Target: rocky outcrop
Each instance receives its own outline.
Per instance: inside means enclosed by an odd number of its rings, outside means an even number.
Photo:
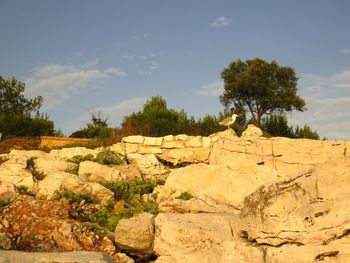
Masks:
[[[9,249],[33,251],[53,252],[70,251],[102,251],[110,254],[114,253],[115,249],[111,240],[106,237],[96,235],[92,230],[91,225],[82,223],[69,219],[69,213],[70,207],[67,200],[62,200],[58,202],[54,202],[41,200],[35,200],[33,197],[24,195],[16,195],[11,197],[7,196],[5,200],[10,200],[8,205],[0,208],[0,233],[2,233],[1,244],[3,249]],[[0,200],[4,200],[2,195]]]
[[[78,174],[79,176],[84,178],[88,181],[92,182],[111,181],[125,179],[126,177],[115,167],[110,167],[95,162],[89,161],[80,162]]]
[[[262,255],[260,250],[238,241],[235,235],[236,230],[234,226],[236,220],[236,216],[221,214],[159,214],[156,218],[156,232],[154,250],[158,257],[157,262],[165,263],[170,262],[186,262],[190,263],[203,262],[207,263],[214,262],[222,263],[233,262],[261,262]]]
[[[153,249],[154,233],[154,215],[147,213],[141,213],[129,219],[121,219],[115,230],[115,241],[118,247],[127,251],[135,255],[144,256],[152,253]]]
[[[163,165],[162,165],[154,154],[144,154],[146,155],[140,154],[128,154],[127,157],[129,163],[135,163],[144,178],[146,178],[150,179],[155,176],[160,175],[165,173],[166,171]]]
[[[242,207],[245,196],[250,193],[254,192],[256,188],[269,181],[277,179],[272,170],[260,165],[248,166],[242,165],[233,169],[223,166],[200,164],[196,164],[174,170],[173,170],[167,179],[164,187],[172,189],[179,192],[177,193],[187,192],[200,199],[205,200],[209,198],[221,204],[225,204],[230,206],[234,209],[238,210]],[[157,198],[163,199],[161,193]]]

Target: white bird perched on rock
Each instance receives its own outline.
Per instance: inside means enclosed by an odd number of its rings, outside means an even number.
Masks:
[[[235,121],[237,116],[240,116],[236,114],[234,114],[230,117],[228,117],[223,120],[219,122],[220,125],[227,126],[227,129],[229,129],[229,126],[233,124]]]

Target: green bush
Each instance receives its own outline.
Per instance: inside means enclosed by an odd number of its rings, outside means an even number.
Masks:
[[[177,197],[175,198],[177,199],[186,200],[186,201],[191,199],[192,198],[194,197],[189,193],[187,192],[183,192]]]
[[[100,163],[100,164],[109,165],[113,164],[115,165],[126,164],[126,157],[123,155],[122,154],[107,150],[98,153],[94,161]]]
[[[104,165],[112,165],[112,164],[116,165],[125,164],[126,162],[126,157],[122,154],[107,150],[100,152],[95,157],[91,154],[85,155],[87,156],[78,155],[71,157],[73,158],[68,159],[69,162],[72,162],[78,164],[81,162],[89,160],[89,161],[93,161]]]
[[[78,175],[79,167],[79,165],[75,164],[73,165],[69,165],[67,169],[66,168],[65,172]]]
[[[32,174],[34,180],[36,181],[40,181],[44,179],[47,175],[42,171],[40,171],[36,170],[35,164],[34,160],[38,158],[36,157],[30,157],[26,162],[26,169],[30,170]]]
[[[83,199],[86,203],[93,203],[94,201],[91,195],[87,193],[75,193],[71,191],[64,191],[62,192],[56,193],[52,199],[53,201],[57,201],[63,198],[67,199],[68,200],[70,204],[76,203],[80,203]]]
[[[4,207],[10,204],[11,200],[10,202],[10,199],[6,198],[2,198],[1,200],[0,198],[0,208]]]

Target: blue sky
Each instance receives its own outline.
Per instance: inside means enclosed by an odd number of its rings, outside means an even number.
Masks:
[[[239,58],[244,60],[259,57],[269,61],[274,59],[281,65],[294,67],[300,80],[298,87],[307,104],[308,112],[289,114],[290,123],[296,125],[308,124],[329,139],[350,140],[350,1],[333,0],[293,1],[269,0],[242,1],[226,0],[179,0],[175,1],[159,0],[133,0],[123,1],[113,0],[38,1],[1,0],[0,9],[0,75],[6,78],[14,76],[27,84],[26,96],[42,95],[44,99],[43,111],[47,112],[58,128],[68,135],[87,124],[90,112],[100,110],[108,116],[111,125],[117,126],[125,115],[141,109],[144,102],[152,96],[160,95],[165,98],[170,108],[181,109],[198,118],[209,114],[215,114],[224,109],[217,98],[222,92],[220,73],[230,62]]]

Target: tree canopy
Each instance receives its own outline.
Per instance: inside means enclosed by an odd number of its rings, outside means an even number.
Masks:
[[[224,81],[224,92],[220,97],[220,102],[227,108],[233,107],[234,111],[246,112],[250,113],[253,123],[260,127],[261,121],[264,115],[269,115],[277,112],[281,113],[285,112],[289,112],[293,110],[303,111],[306,109],[304,100],[297,94],[297,78],[293,68],[281,66],[274,60],[270,63],[259,58],[244,61],[240,60],[234,61],[226,68],[222,71],[221,76]]]
[[[39,112],[40,107],[42,106],[43,99],[40,95],[32,99],[29,99],[24,96],[25,85],[22,81],[17,81],[14,77],[7,79],[7,80],[0,76],[0,131],[4,136],[2,137],[7,138],[17,136],[32,136],[37,137],[43,135],[54,135],[54,123],[48,119],[48,116]]]
[[[24,116],[28,116],[35,111],[38,111],[42,105],[43,99],[41,96],[36,97],[32,99],[27,99],[23,94],[26,85],[22,82],[18,81],[13,77],[7,80],[0,76],[0,113],[5,114],[10,114]]]

